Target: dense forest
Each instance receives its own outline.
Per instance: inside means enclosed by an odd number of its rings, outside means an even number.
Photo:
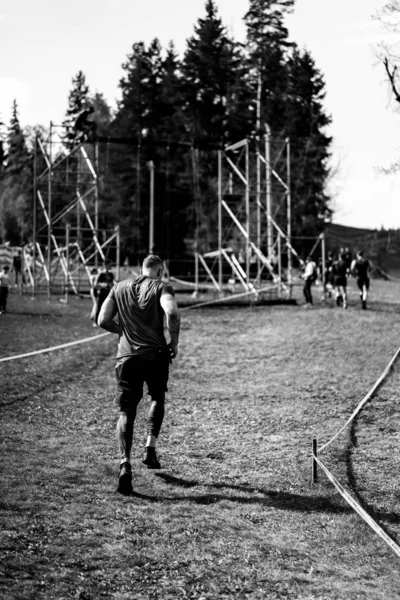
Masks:
[[[120,99],[115,110],[111,108],[101,93],[93,94],[84,73],[80,71],[72,77],[72,87],[66,95],[65,128],[53,159],[57,161],[73,149],[79,141],[73,126],[83,109],[93,105],[96,133],[87,144],[97,140],[99,147],[99,228],[121,227],[122,255],[134,261],[148,251],[149,165],[154,165],[155,181],[154,215],[155,243],[154,250],[169,258],[190,254],[194,248],[205,251],[215,248],[217,243],[217,150],[240,140],[248,139],[253,148],[264,139],[267,125],[270,129],[274,164],[278,169],[284,141],[290,139],[290,168],[293,235],[299,238],[318,235],[332,215],[326,185],[330,175],[329,163],[331,139],[326,131],[332,119],[324,110],[325,82],[310,53],[296,45],[285,26],[285,17],[294,7],[295,0],[251,0],[244,18],[247,34],[246,43],[240,43],[231,38],[218,13],[217,2],[206,0],[204,13],[195,24],[182,56],[178,55],[172,41],[165,49],[156,38],[148,45],[140,41],[134,43],[123,64],[119,83]],[[8,241],[13,245],[29,242],[32,238],[33,175],[36,138],[46,150],[49,142],[49,131],[43,126],[21,128],[16,98],[0,147],[0,242]],[[279,206],[281,190],[273,188],[274,216],[286,230],[285,209]],[[255,194],[253,165],[251,175],[251,195]]]

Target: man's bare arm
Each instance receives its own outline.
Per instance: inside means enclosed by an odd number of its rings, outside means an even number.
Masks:
[[[171,343],[172,359],[178,354],[178,348],[180,328],[180,316],[178,308],[175,297],[170,294],[161,294],[160,302],[166,316],[166,325],[168,329],[171,339]]]
[[[120,336],[122,335],[122,331],[120,326],[113,320],[117,313],[117,306],[114,300],[110,298],[106,298],[101,308],[97,324],[102,328],[109,332],[118,334]]]

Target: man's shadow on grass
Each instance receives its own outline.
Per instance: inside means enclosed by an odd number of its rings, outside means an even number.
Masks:
[[[354,512],[350,507],[331,500],[323,496],[310,496],[274,490],[267,490],[246,485],[233,485],[221,483],[209,484],[201,484],[194,480],[187,480],[164,473],[154,473],[159,478],[173,486],[187,489],[202,485],[214,488],[218,490],[229,489],[237,490],[242,492],[259,494],[252,497],[234,496],[221,493],[213,493],[200,495],[167,497],[163,496],[153,496],[134,491],[130,496],[136,498],[153,502],[172,502],[191,501],[201,505],[208,505],[217,503],[225,500],[242,504],[251,504],[258,503],[264,506],[278,509],[305,512],[328,512],[336,514],[353,514]],[[400,516],[393,512],[389,513],[375,512],[374,517],[380,520],[385,520],[396,524],[400,524]]]
[[[231,489],[246,493],[257,494],[257,496],[247,497],[224,494],[220,492],[214,492],[209,494],[167,497],[163,496],[153,496],[135,491],[129,496],[152,502],[172,502],[191,501],[201,505],[208,505],[217,503],[225,500],[242,504],[251,504],[258,503],[268,507],[277,508],[283,510],[292,510],[308,512],[316,512],[348,513],[352,512],[350,508],[339,504],[321,496],[308,496],[286,492],[252,487],[247,485],[235,485],[215,483],[211,485],[204,484],[208,487],[216,488],[218,490]],[[187,480],[164,473],[155,473],[156,476],[172,486],[188,489],[193,488],[199,485],[205,485],[193,480]]]

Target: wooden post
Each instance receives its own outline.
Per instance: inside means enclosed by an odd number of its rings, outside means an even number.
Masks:
[[[317,438],[313,438],[312,443],[312,483],[316,483],[318,480],[317,462],[316,461],[314,457],[315,456],[316,458],[317,454]]]

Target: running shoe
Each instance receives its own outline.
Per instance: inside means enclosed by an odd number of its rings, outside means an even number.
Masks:
[[[118,488],[118,492],[124,495],[131,495],[133,491],[132,484],[132,471],[131,466],[129,462],[125,462],[120,465],[120,471]]]
[[[161,469],[161,466],[156,454],[155,448],[151,447],[146,447],[144,457],[142,462],[150,469]]]

